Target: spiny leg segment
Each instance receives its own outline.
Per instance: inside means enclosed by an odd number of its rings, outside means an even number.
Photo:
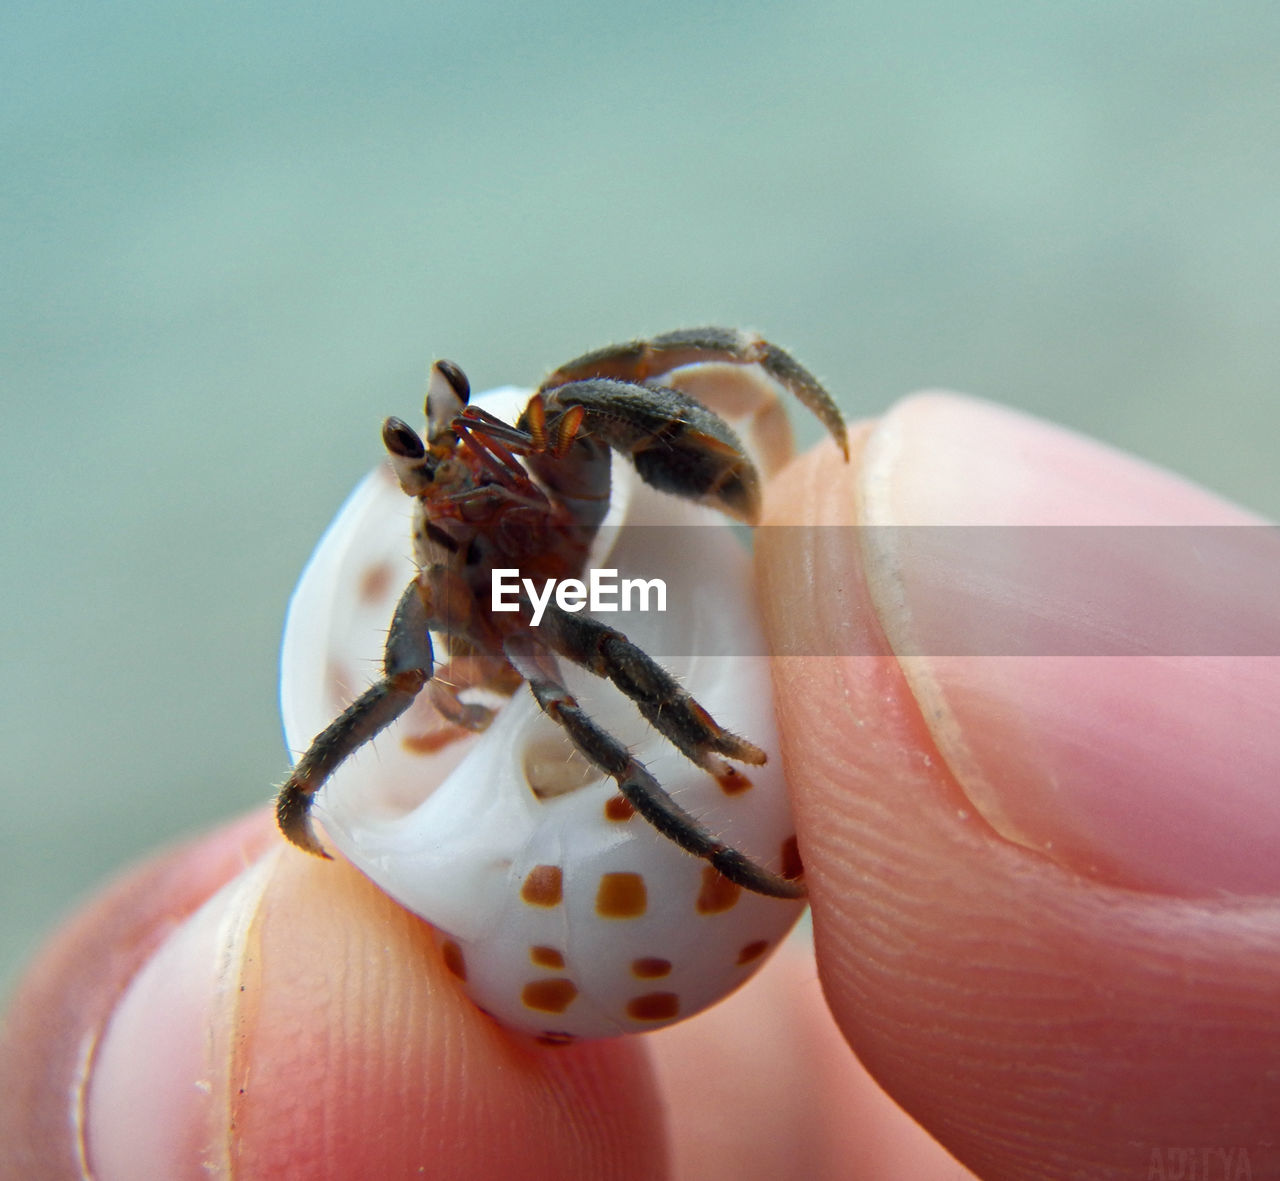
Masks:
[[[427,615],[416,580],[410,583],[396,607],[385,648],[383,677],[356,700],[315,739],[280,790],[276,802],[277,821],[284,835],[298,847],[325,858],[329,856],[320,845],[308,814],[315,793],[345,759],[397,719],[411,705],[432,674],[433,652]]]
[[[723,419],[695,399],[671,387],[638,385],[610,378],[588,378],[534,394],[518,425],[526,428],[536,413],[545,417],[547,428],[565,434],[564,422],[574,415],[573,432],[629,457],[638,475],[650,486],[692,501],[707,504],[746,523],[754,523],[759,514],[760,491],[757,470],[736,435]],[[541,476],[554,476],[557,468],[563,473],[565,463],[550,464],[530,447],[531,467]]]
[[[751,742],[722,728],[667,669],[622,634],[587,615],[567,613],[554,604],[548,604],[540,630],[545,643],[565,658],[610,681],[635,703],[641,714],[691,761],[719,777],[726,768],[718,754],[752,765],[764,765],[766,754]]]
[[[530,634],[523,633],[508,639],[504,649],[513,666],[524,676],[543,711],[562,727],[581,754],[616,780],[621,793],[653,828],[689,853],[705,860],[728,880],[758,893],[781,898],[804,898],[805,884],[769,871],[718,839],[690,813],[682,809],[623,745],[588,716],[563,683],[555,655]]]
[[[755,364],[786,388],[823,423],[848,461],[849,455],[843,415],[825,387],[786,351],[755,334],[719,327],[703,327],[666,333],[652,338],[608,346],[588,353],[558,368],[539,386],[539,393],[582,379],[602,377],[640,384],[652,381],[673,370],[691,364],[719,361],[745,365]]]

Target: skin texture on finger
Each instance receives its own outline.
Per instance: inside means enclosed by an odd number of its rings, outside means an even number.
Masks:
[[[1091,816],[1082,815],[1061,849],[1051,840],[1062,811],[1089,807],[1094,794],[1064,776],[1046,793],[1059,748],[1072,751],[1072,775],[1107,774],[1122,804],[1152,790],[1140,773],[1131,789],[1116,748],[1135,758],[1130,736],[1156,715],[1168,734],[1167,661],[1151,660],[1146,688],[1109,713],[1097,711],[1078,678],[1067,677],[1039,690],[1059,694],[1057,702],[1034,701],[1035,680],[988,678],[980,664],[946,680],[943,697],[920,699],[880,624],[885,601],[869,592],[861,544],[833,544],[838,531],[764,528],[757,541],[767,618],[776,651],[795,653],[774,660],[781,730],[810,892],[822,982],[839,1026],[873,1076],[957,1157],[984,1178],[1157,1176],[1192,1149],[1219,1163],[1247,1156],[1251,1176],[1277,1176],[1276,1132],[1280,1030],[1280,906],[1272,896],[1206,888],[1211,862],[1193,855],[1197,832],[1152,835],[1167,842],[1165,878],[1155,886],[1143,850],[1142,808],[1105,818],[1110,865],[1089,855]],[[765,523],[854,527],[865,522],[865,460],[888,430],[905,463],[913,458],[911,434],[943,415],[957,500],[1030,452],[1049,457],[1025,470],[1029,488],[1068,469],[1076,478],[1141,489],[1163,476],[1072,436],[961,399],[916,399],[853,435],[855,462],[846,468],[828,447],[806,456],[771,486]],[[1004,801],[1049,799],[1035,843],[997,830],[963,780],[969,761],[951,761],[937,728],[939,707],[970,728],[960,736]],[[1192,829],[1227,824],[1224,847],[1259,866],[1270,839],[1265,810],[1257,842],[1219,798],[1235,787],[1226,775],[1215,792],[1169,790]],[[1232,692],[1201,694],[1191,720],[1196,730],[1231,730],[1252,675],[1265,687],[1274,671],[1247,659],[1234,669]],[[1058,728],[1037,763],[1035,730],[995,724],[1005,717],[1040,719]],[[1238,784],[1239,807],[1249,808],[1255,784]],[[1188,849],[1186,883],[1177,879],[1180,847]],[[889,465],[877,463],[878,480],[904,478]],[[1249,737],[1270,744],[1274,767],[1280,734]],[[980,427],[966,438],[967,417]]]
[[[939,753],[981,814],[1000,834],[1100,879],[1187,896],[1280,893],[1280,794],[1274,790],[1280,715],[1280,622],[1274,590],[1280,585],[1280,536],[1256,517],[1166,472],[1050,426],[967,399],[918,396],[897,405],[869,435],[859,464],[856,543],[878,623],[898,659]]]
[[[643,1177],[662,1172],[665,1149],[660,1104],[642,1051],[625,1041],[547,1048],[510,1034],[475,1009],[446,971],[425,925],[344,863],[333,867],[286,849],[260,916],[258,1002],[245,1011],[245,1060],[238,1070],[260,1098],[238,1104],[239,1162],[245,1176],[349,1176],[494,1178]],[[287,1097],[288,1125],[272,1110],[276,1096]]]
[[[440,961],[428,928],[343,863],[311,859],[273,840],[269,853],[223,886],[176,928],[170,919],[110,1011],[87,1070],[86,1155],[96,1178],[182,1177],[288,1178],[295,1177],[620,1178],[662,1176],[667,1154],[662,1111],[644,1050],[629,1040],[551,1048],[505,1032],[466,1001]],[[67,971],[69,985],[94,971],[83,959]],[[134,894],[127,903],[145,912],[147,901]]]
[[[45,1181],[61,1181],[84,1176],[84,1095],[89,1069],[102,1030],[126,986],[171,931],[276,838],[267,819],[259,815],[229,826],[212,837],[181,845],[161,855],[112,884],[57,932],[21,981],[6,1011],[0,1039],[0,1177],[6,1181],[38,1177]]]
[[[808,940],[793,936],[749,984],[695,1020],[647,1036],[669,1110],[673,1177],[678,1181],[775,1181],[792,1177],[815,1181],[901,1181],[964,1181],[971,1176],[892,1101],[859,1064],[842,1039],[823,998]]]

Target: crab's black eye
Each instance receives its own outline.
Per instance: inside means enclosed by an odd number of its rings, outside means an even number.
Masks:
[[[469,380],[461,368],[455,363],[441,358],[435,363],[435,367],[446,380],[460,403],[465,406],[469,401],[470,391]]]
[[[421,496],[432,483],[437,461],[428,453],[421,437],[402,420],[391,416],[383,423],[382,438],[391,459],[391,465],[404,492],[412,496]]]
[[[442,439],[450,430],[452,422],[468,403],[470,394],[469,380],[459,366],[449,360],[438,360],[433,364],[428,380],[426,404],[427,432],[429,439],[434,443]]]
[[[382,426],[382,437],[384,445],[393,456],[408,460],[420,460],[425,454],[425,446],[419,435],[404,421],[395,417],[388,417]]]

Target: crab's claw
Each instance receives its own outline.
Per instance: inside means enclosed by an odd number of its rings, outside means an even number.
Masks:
[[[641,386],[602,377],[561,385],[544,394],[547,430],[554,429],[563,416],[573,414],[578,420],[577,432],[629,457],[643,480],[654,488],[694,501],[704,503],[749,524],[759,517],[760,481],[755,467],[737,436],[719,416],[680,390],[661,386]]]
[[[276,818],[280,830],[290,842],[302,850],[325,859],[332,859],[319,842],[309,814],[315,792],[297,783],[296,776],[291,778],[281,787],[276,800]]]

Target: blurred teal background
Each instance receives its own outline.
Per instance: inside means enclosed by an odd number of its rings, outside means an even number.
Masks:
[[[706,321],[753,326],[788,346],[825,379],[851,416],[871,415],[910,389],[941,384],[1026,407],[1171,466],[1273,516],[1280,507],[1275,464],[1280,356],[1280,7],[1272,3],[874,3],[846,0],[520,4],[364,0],[361,5],[54,3],[0,14],[0,243],[4,634],[0,985],[60,914],[107,874],[158,843],[265,801],[286,767],[275,705],[276,648],[286,599],[311,546],[354,481],[378,458],[382,416],[417,418],[427,363],[439,354],[462,362],[477,386],[534,380],[547,367],[604,342]]]

